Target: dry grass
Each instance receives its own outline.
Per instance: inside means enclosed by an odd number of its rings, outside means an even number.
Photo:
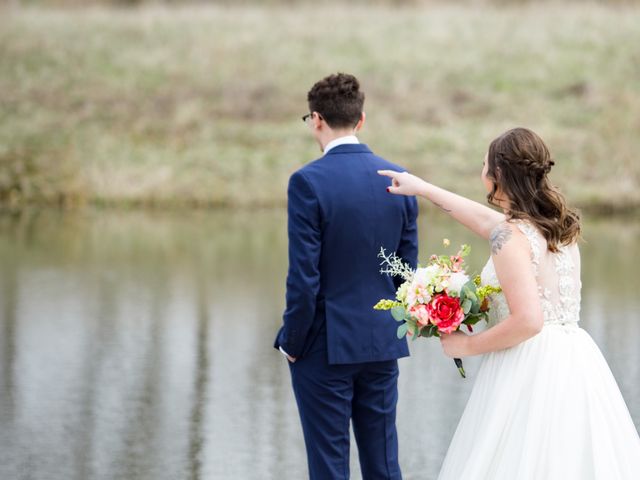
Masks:
[[[18,10],[0,17],[0,196],[6,203],[75,203],[185,205],[268,205],[284,203],[286,180],[291,171],[319,154],[299,117],[306,111],[305,93],[314,81],[330,72],[349,71],[360,77],[367,95],[368,124],[361,137],[379,153],[444,186],[482,198],[477,176],[486,146],[501,130],[524,124],[539,132],[548,141],[558,163],[552,176],[575,203],[594,209],[626,209],[640,205],[640,134],[640,9],[548,4],[539,6],[501,8],[429,6],[404,8],[272,7],[192,7],[175,10],[155,7],[132,11],[97,9],[81,11]]]

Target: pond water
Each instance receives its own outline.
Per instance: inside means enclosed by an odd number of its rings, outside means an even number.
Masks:
[[[284,306],[284,286],[287,266],[286,215],[284,211],[226,212],[127,212],[88,210],[80,212],[35,211],[0,215],[0,478],[8,480],[165,479],[306,479],[306,465],[302,435],[285,360],[271,346]],[[601,348],[619,384],[637,428],[640,424],[640,306],[637,275],[640,255],[640,220],[591,219],[584,224],[582,325]],[[412,357],[400,361],[400,399],[398,411],[401,463],[405,479],[434,479],[472,386],[479,359],[466,359],[467,380],[460,379],[450,359],[443,357],[438,341],[421,340],[411,343]],[[479,271],[487,258],[488,246],[436,212],[423,210],[420,225],[422,255],[442,251],[441,238],[472,245],[471,269]],[[360,478],[355,443],[352,449],[352,479]]]

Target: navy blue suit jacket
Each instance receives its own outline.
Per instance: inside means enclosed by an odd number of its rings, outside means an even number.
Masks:
[[[329,364],[362,363],[395,359],[409,355],[406,339],[399,340],[396,335],[397,323],[387,311],[373,311],[373,307],[381,298],[395,298],[396,289],[401,280],[380,274],[380,260],[377,256],[382,246],[388,252],[395,252],[412,266],[416,266],[418,249],[416,220],[418,212],[416,198],[387,194],[388,178],[377,175],[379,169],[405,170],[375,155],[365,144],[343,144],[332,149],[321,158],[306,165],[291,176],[288,189],[289,270],[287,280],[286,307],[283,326],[278,333],[274,346],[281,346],[291,356],[302,358],[317,338],[326,338]]]

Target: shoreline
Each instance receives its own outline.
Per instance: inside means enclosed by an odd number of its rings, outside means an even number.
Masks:
[[[262,202],[238,204],[221,202],[157,202],[134,201],[128,202],[111,201],[92,202],[88,201],[71,205],[59,203],[30,203],[14,205],[0,203],[0,216],[19,215],[36,211],[47,211],[59,213],[81,214],[87,212],[130,212],[156,214],[160,212],[173,213],[205,212],[214,213],[222,213],[235,212],[241,214],[248,213],[281,211],[286,213],[286,202]],[[569,203],[570,207],[575,207],[583,217],[598,219],[609,217],[624,219],[640,218],[640,203],[630,203],[617,205],[606,203],[595,203],[587,205]],[[420,214],[424,215],[429,213],[432,209],[423,203],[427,200],[419,200]]]

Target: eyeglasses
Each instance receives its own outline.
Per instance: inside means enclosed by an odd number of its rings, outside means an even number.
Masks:
[[[301,117],[303,122],[307,123],[313,116],[314,113],[316,113],[317,114],[319,119],[323,119],[323,118],[320,114],[316,112],[312,112],[306,114]]]

